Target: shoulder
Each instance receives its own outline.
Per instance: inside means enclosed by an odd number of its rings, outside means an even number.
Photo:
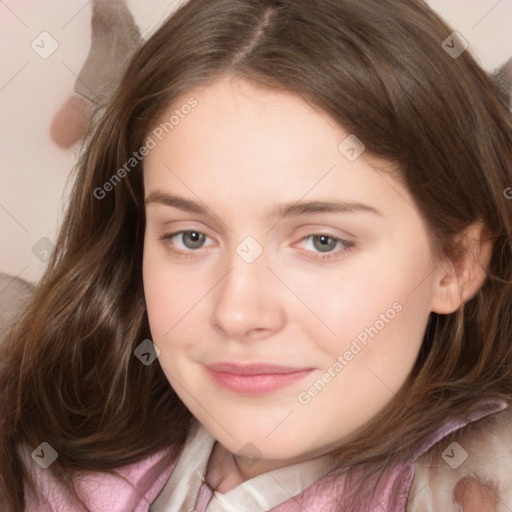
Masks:
[[[414,478],[410,491],[406,512],[451,512],[459,509],[468,512],[498,512],[512,510],[512,411],[511,406],[471,422],[447,435],[416,459],[414,466]]]
[[[171,456],[171,449],[165,449],[147,457],[135,463],[117,468],[114,474],[98,471],[88,472],[76,480],[77,487],[89,510],[94,512],[99,511],[119,512],[129,510],[135,512],[147,512],[151,504],[164,486],[176,464],[177,458]],[[78,506],[53,476],[49,469],[40,467],[30,451],[23,449],[22,456],[27,467],[32,476],[37,487],[37,496],[33,495],[25,485],[26,512],[83,512],[83,508]]]

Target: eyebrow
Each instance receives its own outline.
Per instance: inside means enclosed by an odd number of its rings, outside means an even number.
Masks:
[[[383,213],[371,206],[358,202],[353,202],[334,200],[312,200],[314,201],[282,203],[275,206],[270,212],[270,216],[275,217],[286,217],[322,213],[345,213],[354,212],[367,213],[378,216],[384,217]],[[161,204],[183,210],[189,212],[207,215],[209,209],[199,203],[189,199],[159,191],[155,191],[148,194],[145,200],[146,205],[153,203]]]

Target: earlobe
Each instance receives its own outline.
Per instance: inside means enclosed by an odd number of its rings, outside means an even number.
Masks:
[[[431,311],[441,314],[449,314],[454,312],[464,303],[471,299],[478,291],[485,282],[492,254],[493,244],[488,235],[485,225],[481,222],[476,222],[466,229],[463,235],[459,238],[458,242],[463,249],[458,261],[447,261],[439,262],[438,271],[439,279],[433,284],[436,288],[432,301]]]

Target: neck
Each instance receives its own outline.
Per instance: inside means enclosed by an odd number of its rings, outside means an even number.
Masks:
[[[205,478],[208,485],[213,489],[221,493],[225,493],[246,481],[256,477],[264,473],[283,467],[301,462],[305,459],[280,460],[268,459],[253,459],[236,454],[234,454],[225,448],[219,443],[215,442],[207,467]]]

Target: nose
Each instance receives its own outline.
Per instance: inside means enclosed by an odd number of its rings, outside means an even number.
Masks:
[[[248,341],[264,338],[279,331],[285,326],[286,316],[282,294],[282,287],[276,278],[267,267],[267,263],[264,253],[257,259],[250,264],[235,253],[229,261],[229,271],[214,290],[214,301],[211,316],[211,323],[213,327],[221,332],[225,338],[241,341]]]

